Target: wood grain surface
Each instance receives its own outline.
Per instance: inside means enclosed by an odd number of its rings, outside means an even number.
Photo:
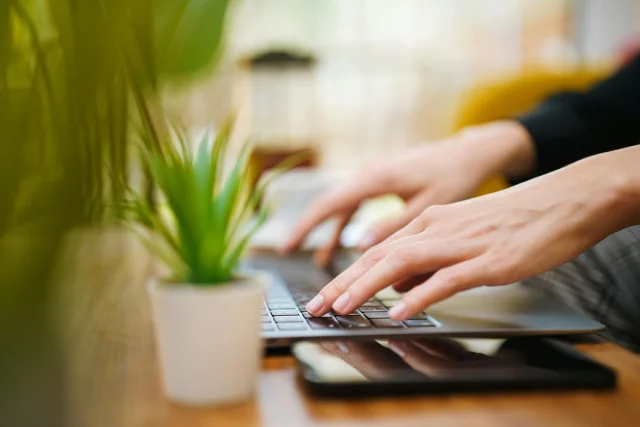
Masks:
[[[145,284],[146,277],[157,273],[143,249],[127,235],[118,231],[86,230],[71,238],[62,260],[58,278],[60,282],[57,310],[53,317],[59,324],[66,355],[66,391],[68,427],[198,427],[213,426],[217,427],[362,426],[370,427],[451,426],[636,426],[640,426],[640,357],[610,343],[579,344],[578,348],[617,370],[619,374],[619,388],[613,391],[586,391],[543,393],[503,393],[487,395],[464,394],[440,396],[382,398],[353,401],[322,400],[308,395],[297,384],[292,357],[265,357],[255,396],[245,403],[226,407],[199,409],[178,406],[167,401],[162,394]]]

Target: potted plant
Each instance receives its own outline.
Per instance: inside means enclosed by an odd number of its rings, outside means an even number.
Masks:
[[[247,147],[243,149],[227,175],[222,172],[231,126],[230,120],[213,141],[208,131],[195,150],[191,151],[183,137],[172,149],[166,143],[163,149],[156,151],[142,150],[142,162],[157,185],[161,196],[160,204],[156,210],[146,198],[132,190],[126,204],[127,218],[150,252],[168,268],[168,276],[151,278],[148,285],[154,315],[155,329],[166,394],[173,401],[190,405],[207,405],[233,402],[248,397],[254,388],[261,354],[260,319],[267,276],[257,271],[242,271],[237,267],[250,238],[267,217],[267,205],[260,207],[261,198],[270,179],[296,163],[296,159],[289,159],[282,163],[275,174],[268,175],[252,188]]]

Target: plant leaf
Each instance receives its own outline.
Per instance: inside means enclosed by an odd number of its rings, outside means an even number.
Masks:
[[[158,66],[160,74],[183,77],[193,75],[215,65],[220,56],[224,32],[224,23],[230,0],[157,0],[153,3],[156,7],[155,26],[155,45],[158,56]]]
[[[264,223],[269,216],[269,212],[267,208],[263,207],[256,217],[250,228],[234,247],[229,252],[222,262],[223,267],[223,271],[227,271],[231,275],[241,257],[244,253],[251,238]]]

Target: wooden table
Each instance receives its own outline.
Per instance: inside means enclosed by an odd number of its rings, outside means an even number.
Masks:
[[[79,427],[174,427],[331,426],[403,427],[418,426],[640,426],[640,357],[610,343],[582,344],[578,348],[619,371],[619,388],[613,391],[578,391],[574,392],[476,395],[469,394],[423,397],[383,398],[360,401],[333,401],[317,399],[305,394],[296,384],[292,357],[271,357],[264,360],[255,396],[246,403],[222,408],[196,409],[174,405],[164,398],[160,389],[158,367],[144,282],[151,269],[149,260],[139,246],[119,233],[87,233],[71,244],[65,258],[67,267],[61,270],[59,308],[63,314],[61,326],[67,350],[68,427]]]

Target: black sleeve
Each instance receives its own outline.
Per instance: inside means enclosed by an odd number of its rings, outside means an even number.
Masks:
[[[583,93],[565,93],[556,95],[546,100],[530,113],[518,119],[531,135],[536,148],[537,164],[534,174],[539,175],[558,169],[583,158],[600,153],[634,145],[640,144],[640,55],[615,74]]]

